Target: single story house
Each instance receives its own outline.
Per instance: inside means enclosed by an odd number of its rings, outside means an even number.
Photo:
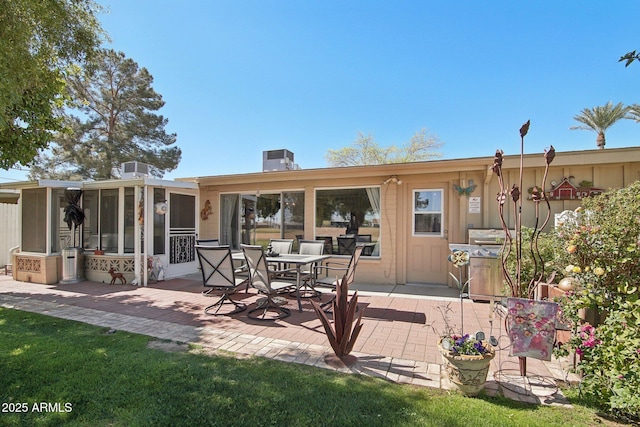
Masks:
[[[368,247],[367,255],[361,258],[356,277],[357,282],[372,284],[454,284],[449,274],[453,267],[447,260],[451,244],[469,243],[469,229],[501,229],[496,198],[499,191],[498,181],[492,170],[493,155],[484,157],[369,166],[288,170],[183,178],[171,182],[145,177],[84,183],[47,181],[1,184],[0,188],[20,190],[21,250],[14,261],[16,279],[49,282],[61,279],[62,250],[72,236],[62,219],[64,189],[71,186],[83,188],[83,206],[88,220],[76,236],[84,248],[86,278],[103,281],[111,278],[106,273],[112,264],[142,285],[155,275],[160,263],[167,278],[197,271],[193,247],[196,239],[217,239],[237,250],[243,242],[267,245],[271,238],[320,239],[327,241],[327,249],[337,259],[348,259],[348,249],[340,245],[350,238]],[[568,176],[576,182],[588,181],[598,189],[620,188],[640,179],[640,146],[615,149],[556,152],[544,190],[546,194]],[[541,185],[546,162],[542,153],[522,155],[524,190]],[[508,153],[504,156],[503,173],[507,189],[519,181],[521,155]],[[554,215],[577,208],[582,202],[577,198],[550,199],[552,219],[546,230],[552,229]],[[524,197],[522,221],[524,226],[534,226],[534,201]],[[28,258],[51,264],[51,276],[36,278]],[[512,229],[516,222],[512,209],[504,209],[507,222]],[[541,203],[541,213],[546,216],[546,203]],[[156,270],[146,267],[150,259]],[[95,255],[96,249],[104,251],[105,255]]]

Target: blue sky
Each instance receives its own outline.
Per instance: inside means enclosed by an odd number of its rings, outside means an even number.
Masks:
[[[178,133],[177,143],[184,153],[179,167],[164,178],[256,172],[261,170],[263,150],[286,148],[294,152],[296,161],[303,169],[326,167],[325,151],[351,145],[358,133],[371,134],[380,145],[403,144],[424,127],[442,142],[443,159],[490,156],[500,147],[507,154],[519,154],[519,127],[529,118],[532,123],[524,151],[535,154],[552,144],[559,151],[594,149],[596,134],[588,131],[568,130],[579,111],[609,102],[640,103],[640,62],[627,68],[617,61],[622,54],[640,47],[640,38],[634,18],[640,15],[640,1],[456,1],[352,1],[262,0],[188,1],[97,0],[110,11],[100,19],[112,39],[110,47],[123,52],[154,75],[154,88],[167,103],[160,113],[170,120],[166,130]],[[613,126],[607,133],[607,148],[639,145],[640,124],[625,120]],[[0,171],[0,177],[7,177],[11,172]]]

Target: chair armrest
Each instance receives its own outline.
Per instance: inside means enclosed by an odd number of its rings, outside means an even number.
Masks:
[[[339,271],[343,271],[347,272],[348,268],[347,266],[341,267],[334,267],[327,265],[318,265],[313,267],[314,276],[317,277],[318,273],[318,271],[323,269],[325,270],[325,274],[327,277],[330,271],[330,270]]]

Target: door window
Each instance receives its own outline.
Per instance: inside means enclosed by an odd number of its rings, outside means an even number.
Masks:
[[[413,216],[413,232],[414,236],[442,236],[443,200],[443,190],[439,189],[426,189],[424,190],[414,190]]]

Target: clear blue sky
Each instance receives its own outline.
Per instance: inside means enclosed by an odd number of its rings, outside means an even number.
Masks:
[[[179,167],[164,178],[256,172],[261,170],[263,150],[286,148],[294,152],[296,162],[303,168],[326,167],[325,151],[350,145],[359,133],[372,134],[380,145],[403,144],[424,127],[441,140],[443,159],[490,156],[500,147],[507,154],[519,154],[519,128],[528,118],[532,121],[525,152],[540,152],[551,144],[559,151],[594,149],[596,133],[569,129],[579,111],[609,102],[640,103],[640,62],[626,68],[617,59],[629,50],[640,49],[640,34],[635,23],[640,12],[639,1],[403,1],[265,0],[185,1],[97,0],[110,11],[100,19],[112,39],[111,48],[122,51],[154,75],[154,88],[167,102],[161,113],[170,120],[166,130],[178,133],[177,143],[184,153]],[[640,124],[625,120],[613,126],[607,133],[607,148],[639,145]]]

